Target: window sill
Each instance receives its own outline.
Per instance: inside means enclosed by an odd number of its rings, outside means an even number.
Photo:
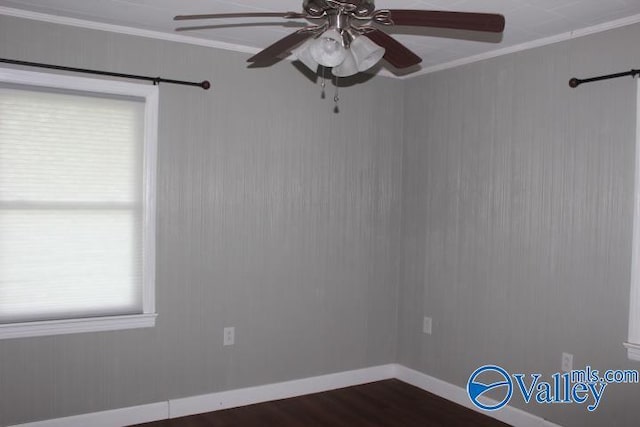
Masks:
[[[0,339],[6,339],[67,334],[119,330],[154,327],[157,314],[136,314],[138,315],[115,316],[59,320],[17,323],[0,325]]]

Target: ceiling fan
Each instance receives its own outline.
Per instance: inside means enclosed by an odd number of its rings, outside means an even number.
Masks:
[[[304,64],[315,72],[320,65],[332,69],[332,73],[338,77],[346,77],[368,69],[384,58],[389,63],[397,69],[405,69],[416,65],[423,61],[420,57],[380,29],[380,27],[401,26],[434,27],[439,28],[500,33],[504,30],[505,20],[503,16],[498,14],[420,10],[388,9],[376,10],[374,0],[303,0],[303,12],[291,12],[275,13],[271,12],[183,15],[175,16],[175,20],[188,20],[226,18],[276,18],[309,20],[312,24],[304,27],[277,41],[247,60],[256,64],[268,62],[287,56],[292,53]]]

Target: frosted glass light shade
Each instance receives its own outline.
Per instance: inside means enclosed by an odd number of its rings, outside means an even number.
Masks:
[[[341,64],[333,68],[332,71],[333,75],[339,77],[346,77],[354,75],[358,73],[359,71],[355,58],[353,54],[349,49],[346,53],[345,60]]]
[[[358,71],[364,71],[372,67],[382,59],[385,53],[385,49],[379,46],[365,36],[359,36],[351,44],[350,49],[354,56],[355,60],[358,65]]]
[[[337,30],[333,29],[325,32],[318,38],[312,41],[309,49],[312,57],[317,63],[326,67],[334,67],[339,65],[345,60],[346,54],[346,50],[342,45],[342,38]]]
[[[292,54],[307,67],[314,72],[318,72],[317,71],[319,64],[313,57],[311,54],[310,49],[311,46],[315,40],[309,40],[304,43],[293,50],[292,49]]]

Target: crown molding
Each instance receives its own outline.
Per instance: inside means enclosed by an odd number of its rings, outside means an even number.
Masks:
[[[257,54],[261,49],[244,45],[217,41],[188,36],[126,26],[104,23],[88,20],[0,6],[0,15],[4,15],[45,22],[96,30],[111,32],[142,37],[162,40],[251,54]],[[489,59],[535,48],[553,44],[638,23],[640,23],[640,14],[631,16],[568,32],[474,55],[445,63],[423,68],[408,75],[398,76],[384,69],[378,70],[378,75],[404,80]],[[286,60],[296,59],[291,55]]]
[[[631,16],[568,32],[523,43],[503,48],[490,51],[445,63],[423,68],[416,72],[406,76],[399,76],[398,79],[409,79],[424,75],[465,65],[493,58],[557,43],[598,33],[638,23],[640,22],[640,14]]]
[[[258,53],[260,49],[244,45],[217,41],[188,36],[126,26],[104,23],[89,20],[67,17],[0,6],[0,15],[4,15],[21,18],[57,24],[123,34],[175,42],[238,52],[253,54]]]

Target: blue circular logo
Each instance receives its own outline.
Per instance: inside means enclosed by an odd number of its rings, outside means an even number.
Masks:
[[[511,399],[513,392],[513,384],[510,375],[501,367],[493,365],[485,365],[473,372],[468,381],[467,386],[467,392],[472,403],[477,407],[483,410],[489,411],[498,410],[507,404]],[[478,399],[484,395],[487,391],[504,388],[505,392],[504,398],[495,403],[489,404],[485,404]],[[482,381],[483,377],[492,381],[488,383]]]

